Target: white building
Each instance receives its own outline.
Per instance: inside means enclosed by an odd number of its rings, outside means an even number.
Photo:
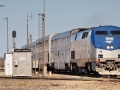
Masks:
[[[10,53],[5,53],[5,60],[4,64],[5,70],[5,75],[8,76],[12,76],[13,69],[12,66],[12,57],[13,53],[12,52]]]

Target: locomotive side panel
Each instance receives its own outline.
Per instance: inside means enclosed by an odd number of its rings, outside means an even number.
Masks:
[[[90,36],[91,34],[91,30],[85,30],[87,31],[82,31],[77,33],[77,34],[72,36],[71,39],[74,37],[75,37],[74,41],[71,41],[71,47],[70,52],[71,56],[70,60],[71,58],[71,70],[77,73],[86,72],[88,71],[88,64],[91,65],[91,59],[92,61],[91,54],[91,46],[90,42],[91,42]]]
[[[71,62],[73,63],[77,63],[78,67],[85,67],[86,62],[90,62],[91,60],[91,52],[90,43],[90,39],[87,39],[83,40],[75,41],[71,42],[71,53],[73,50],[75,54],[75,58],[73,60],[71,57]],[[72,56],[72,55],[71,54],[71,56]]]

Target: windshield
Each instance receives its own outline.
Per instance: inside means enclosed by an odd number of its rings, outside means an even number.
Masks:
[[[112,31],[111,30],[110,35],[119,35],[120,37],[120,31]]]
[[[96,35],[101,35],[99,36],[104,35],[108,35],[108,32],[106,31],[96,31],[96,33],[95,31]]]
[[[70,41],[75,41],[76,34],[73,34],[70,39]]]

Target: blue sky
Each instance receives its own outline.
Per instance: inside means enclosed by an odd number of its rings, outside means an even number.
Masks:
[[[120,26],[120,10],[119,12],[120,6],[120,0],[46,0],[46,35],[48,35],[54,33],[67,31],[75,28],[82,27],[95,27],[101,25],[111,25]],[[7,49],[6,28],[7,24],[6,20],[2,19],[3,18],[8,17],[8,24],[9,36],[9,51],[11,51],[13,46],[12,37],[12,31],[15,30],[16,30],[17,33],[16,46],[17,47],[19,48],[27,43],[26,39],[27,21],[27,11],[29,16],[30,16],[32,11],[33,16],[32,21],[30,17],[29,20],[29,27],[28,25],[29,30],[29,34],[32,34],[33,41],[35,41],[38,37],[38,13],[43,13],[43,1],[45,0],[0,0],[0,5],[5,5],[4,7],[0,7],[0,45],[1,43],[0,52],[0,56],[3,56],[5,52],[6,54]]]

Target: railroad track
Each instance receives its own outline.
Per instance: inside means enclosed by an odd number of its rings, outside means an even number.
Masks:
[[[54,77],[50,77],[52,78],[46,77],[7,77],[3,76],[5,77],[0,77],[0,79],[9,79],[7,80],[12,79],[35,79],[48,80],[67,80],[72,81],[70,80],[75,81],[96,81],[109,82],[120,82],[120,79],[112,78],[106,78],[108,79],[104,78],[85,78],[81,76],[78,78],[60,78],[56,77],[58,78]]]
[[[101,81],[116,82],[120,82],[120,75],[119,77],[109,76],[110,77],[106,76],[102,76],[90,74],[89,75],[87,74],[77,74],[66,72],[57,72],[52,74],[56,74],[58,76],[56,77],[51,77],[53,76],[49,77],[44,77],[37,75],[35,77],[35,75],[31,77],[23,76],[25,77],[12,77],[4,76],[0,76],[0,79],[34,79],[49,80],[65,80],[80,81]],[[64,75],[62,77],[58,77],[61,75]],[[77,76],[77,78],[72,77],[74,76]],[[70,75],[67,77],[65,76]]]

